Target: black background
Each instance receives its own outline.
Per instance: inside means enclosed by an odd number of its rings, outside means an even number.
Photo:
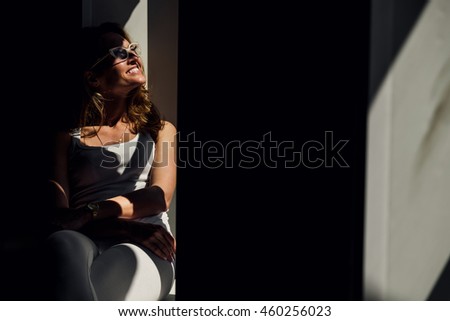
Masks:
[[[229,168],[209,169],[204,167],[179,169],[177,193],[177,300],[362,300],[362,260],[366,115],[368,92],[370,1],[341,2],[325,1],[295,3],[286,1],[269,3],[233,1],[180,1],[178,128],[182,136],[194,132],[199,141],[216,140],[224,144],[233,141],[260,140],[268,131],[276,141],[293,141],[298,152],[304,142],[315,140],[324,143],[325,131],[332,131],[336,140],[349,140],[341,153],[350,166],[312,169],[301,166],[294,169],[259,167],[253,169]],[[41,218],[45,209],[45,177],[49,162],[49,138],[54,130],[68,120],[67,111],[78,104],[77,67],[77,32],[81,23],[81,4],[40,2],[17,12],[17,21],[26,30],[17,34],[5,33],[3,43],[9,55],[4,60],[5,79],[10,85],[3,95],[11,101],[4,108],[4,121],[15,129],[4,136],[5,151],[3,155],[6,191],[3,195],[2,252],[2,297],[6,300],[45,299],[40,246],[46,232],[42,227]]]
[[[310,169],[303,166],[293,169],[259,167],[255,169],[226,168],[212,169],[181,169],[179,173],[177,199],[177,230],[178,242],[177,299],[214,300],[360,300],[362,295],[362,242],[366,113],[368,84],[369,18],[369,1],[347,2],[317,1],[298,4],[287,2],[245,5],[237,1],[217,3],[201,2],[180,3],[179,87],[178,128],[182,134],[195,133],[198,141],[217,140],[224,145],[230,141],[261,140],[264,133],[271,132],[273,140],[294,141],[297,151],[306,141],[315,140],[323,143],[325,131],[332,131],[336,140],[345,139],[350,141],[341,151],[350,168],[339,167]]]

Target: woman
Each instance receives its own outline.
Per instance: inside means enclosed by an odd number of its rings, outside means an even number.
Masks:
[[[175,146],[176,129],[171,123],[161,120],[158,112],[150,100],[138,44],[133,43],[125,31],[117,24],[105,23],[97,27],[83,28],[82,33],[81,58],[82,82],[82,106],[77,129],[56,135],[55,161],[50,182],[54,197],[54,210],[50,222],[60,230],[50,236],[47,243],[50,257],[49,271],[54,285],[54,300],[160,300],[166,297],[172,286],[174,278],[174,259],[176,244],[169,227],[167,212],[174,192],[176,179]]]

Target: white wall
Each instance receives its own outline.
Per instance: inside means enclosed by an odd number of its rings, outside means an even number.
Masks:
[[[149,78],[149,85],[154,97],[153,101],[159,108],[165,118],[176,126],[177,124],[177,101],[178,63],[178,0],[148,0],[148,41],[149,49],[148,53],[150,64],[148,68]]]
[[[430,0],[410,35],[389,71],[370,108],[368,123],[366,209],[364,274],[365,299],[373,300],[426,300],[450,256],[450,45],[450,0]]]

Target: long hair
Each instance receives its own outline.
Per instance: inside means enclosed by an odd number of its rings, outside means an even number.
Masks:
[[[118,34],[131,43],[131,38],[127,33],[118,23],[107,22],[95,27],[86,27],[82,28],[81,40],[82,56],[80,60],[81,80],[81,98],[82,96],[80,115],[78,121],[78,127],[81,128],[88,126],[101,125],[105,125],[105,100],[101,94],[90,87],[86,78],[84,75],[86,71],[91,71],[97,74],[102,74],[106,69],[110,67],[108,63],[111,59],[106,59],[92,68],[96,61],[106,54],[109,49],[105,47],[102,38],[106,33],[112,32]],[[145,84],[132,90],[127,99],[126,121],[130,122],[130,129],[136,133],[139,132],[148,131],[156,143],[158,132],[162,128],[163,124],[159,111],[150,99],[150,94]]]

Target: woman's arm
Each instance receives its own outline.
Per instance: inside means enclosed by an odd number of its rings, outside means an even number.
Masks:
[[[165,122],[164,128],[160,130],[155,150],[155,155],[150,176],[150,182],[149,187],[126,194],[108,199],[108,200],[98,203],[99,207],[96,218],[103,218],[118,217],[122,219],[131,219],[155,215],[163,211],[168,210],[174,193],[176,182],[176,128],[169,122]]]
[[[69,208],[68,165],[68,150],[70,145],[71,137],[67,132],[56,133],[54,138],[52,147],[51,170],[48,182],[49,204],[50,208],[46,211],[48,223],[57,229],[78,229],[92,219],[90,213],[82,209],[75,209]]]
[[[68,152],[71,139],[70,134],[63,132],[56,134],[53,141],[52,152],[52,158],[51,171],[49,179],[49,187],[51,195],[51,205],[57,208],[69,208],[69,201],[68,172]]]

